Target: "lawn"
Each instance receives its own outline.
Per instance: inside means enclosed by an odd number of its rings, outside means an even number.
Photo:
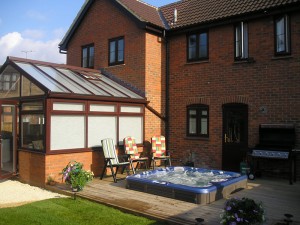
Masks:
[[[9,208],[0,208],[0,225],[57,225],[95,225],[93,224],[102,225],[124,225],[122,224],[131,225],[162,225],[166,223],[159,222],[142,217],[140,217],[124,213],[118,210],[96,203],[86,200],[78,198],[75,200],[71,198],[56,198],[32,203],[17,207]]]

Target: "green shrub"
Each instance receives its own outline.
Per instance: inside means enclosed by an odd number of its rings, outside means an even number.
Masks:
[[[67,165],[62,171],[63,178],[66,183],[71,185],[71,186],[73,189],[82,190],[83,188],[87,183],[88,182],[92,180],[94,175],[93,172],[89,171],[85,171],[83,168],[83,164],[75,161],[72,161],[67,164]]]

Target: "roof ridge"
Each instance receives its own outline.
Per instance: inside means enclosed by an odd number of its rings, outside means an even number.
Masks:
[[[116,0],[116,2],[117,2],[130,13],[135,17],[141,21],[145,21],[146,20],[139,15],[133,10],[127,6],[127,5],[122,2],[122,0]],[[135,0],[137,1],[139,0]]]
[[[157,12],[158,12],[160,19],[161,20],[163,24],[165,29],[169,30],[170,28],[169,24],[160,8],[159,8]]]
[[[157,11],[158,9],[158,7],[152,5],[141,0],[135,0],[141,3],[156,9]]]
[[[12,61],[16,61],[25,63],[29,63],[42,65],[47,66],[54,66],[60,68],[66,68],[71,69],[88,72],[95,72],[100,73],[100,70],[96,69],[87,68],[76,66],[71,65],[63,63],[55,63],[38,60],[32,59],[28,59],[17,57],[12,56],[8,56],[7,58]]]
[[[183,0],[178,0],[173,2],[172,2],[162,6],[158,7],[159,9],[170,6],[174,4],[175,5],[176,4],[180,4],[178,3],[185,1]]]
[[[159,8],[147,3],[142,0],[114,0],[119,4],[136,18],[141,21],[144,22],[152,24],[160,27],[165,28],[165,25],[162,20],[160,15]]]
[[[210,25],[214,23],[219,24],[225,20],[230,23],[234,22],[230,18],[237,20],[248,18],[260,17],[267,16],[262,12],[266,10],[271,11],[275,14],[279,13],[276,9],[281,9],[280,13],[299,10],[300,6],[300,0],[260,0],[248,2],[244,0],[222,0],[224,1],[216,0],[181,0],[159,7],[167,21],[169,22],[170,30],[183,30],[188,27],[196,26],[197,25],[202,26],[206,26]],[[176,25],[170,23],[174,18],[174,11],[175,7],[178,11],[178,16]],[[247,4],[243,3],[247,2]]]

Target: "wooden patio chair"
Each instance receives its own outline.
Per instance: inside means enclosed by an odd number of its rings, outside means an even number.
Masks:
[[[155,168],[156,162],[157,161],[164,162],[166,168],[166,166],[167,162],[171,167],[171,159],[170,154],[167,154],[165,139],[165,137],[163,136],[154,136],[151,138],[152,150],[152,161],[153,169]]]
[[[141,157],[141,155],[138,151],[138,149],[136,143],[135,138],[131,136],[130,136],[123,138],[124,148],[125,154],[128,155],[128,159],[132,164],[133,173],[135,174],[136,169],[138,168],[139,164],[144,164],[147,171],[148,167],[148,157]],[[136,163],[136,165],[134,168],[133,163]]]
[[[101,141],[104,154],[104,166],[100,179],[102,180],[107,167],[109,166],[110,167],[114,182],[117,183],[116,174],[117,176],[118,168],[121,167],[122,167],[122,173],[123,173],[125,168],[128,167],[132,166],[131,162],[129,161],[119,162],[119,160],[118,156],[116,152],[115,145],[113,139],[107,138],[109,139],[104,139]],[[129,174],[129,170],[131,169],[127,169],[127,174]],[[114,167],[116,167],[116,171],[114,173]]]

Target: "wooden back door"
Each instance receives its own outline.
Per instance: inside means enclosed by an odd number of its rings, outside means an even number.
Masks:
[[[248,148],[248,106],[244,104],[224,104],[223,107],[223,133],[222,164],[222,169],[228,171],[234,171],[238,172],[240,163],[246,156]]]

